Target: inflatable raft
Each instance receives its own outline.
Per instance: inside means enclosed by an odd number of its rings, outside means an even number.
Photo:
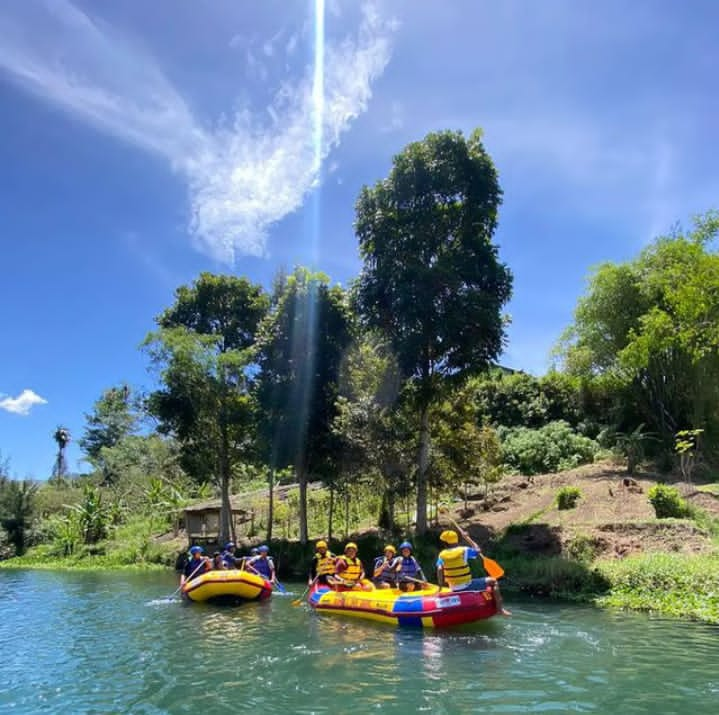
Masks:
[[[453,591],[435,586],[407,593],[392,589],[376,589],[371,591],[351,590],[336,591],[325,585],[315,585],[308,594],[308,603],[317,612],[357,617],[398,626],[418,628],[441,628],[470,623],[489,618],[495,615],[497,610],[492,590],[478,591]]]
[[[195,602],[214,601],[226,602],[262,600],[269,598],[273,590],[271,583],[259,575],[243,570],[213,570],[202,574],[186,582],[181,589],[183,597]]]

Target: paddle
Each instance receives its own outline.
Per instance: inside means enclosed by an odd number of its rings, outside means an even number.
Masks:
[[[461,535],[472,547],[478,551],[482,558],[484,568],[491,577],[498,579],[504,575],[504,569],[495,561],[485,556],[479,547],[457,523],[449,514],[449,509],[444,506],[439,506],[439,513],[444,514]]]
[[[277,590],[282,594],[287,594],[287,590],[286,589],[279,581],[275,580],[274,585]]]
[[[411,577],[404,575],[402,579],[417,583],[423,586],[431,587],[438,591],[441,589],[438,585],[434,584]],[[412,592],[406,592],[409,593],[414,593]]]
[[[190,576],[182,582],[178,588],[168,597],[168,601],[169,600],[175,597],[180,591],[185,584],[192,579],[202,566],[206,566],[206,558],[203,558],[198,565],[192,572]]]
[[[309,591],[311,587],[315,584],[317,580],[319,575],[316,575],[312,581],[308,585],[305,590],[298,599],[293,600],[291,603],[292,606],[297,606],[303,603],[305,597]]]

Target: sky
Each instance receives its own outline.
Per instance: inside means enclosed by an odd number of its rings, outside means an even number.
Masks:
[[[540,375],[548,369],[550,350],[570,320],[593,265],[631,259],[656,236],[719,204],[718,145],[719,4],[714,2],[546,0],[345,0],[194,0],[188,4],[169,0],[3,0],[0,11],[0,451],[14,477],[48,478],[54,461],[53,431],[61,423],[74,435],[67,456],[71,471],[86,470],[77,442],[93,404],[105,388],[124,382],[149,390],[156,382],[140,344],[178,288],[205,271],[241,274],[268,287],[276,271],[305,265],[346,286],[361,268],[353,227],[354,203],[361,187],[386,177],[394,154],[431,131],[484,129],[484,144],[497,166],[504,195],[495,242],[515,277],[507,345],[501,363]]]

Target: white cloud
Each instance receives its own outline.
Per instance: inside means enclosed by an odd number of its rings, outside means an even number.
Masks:
[[[264,255],[268,227],[301,206],[306,194],[319,183],[318,158],[325,159],[355,118],[365,111],[372,93],[372,82],[383,72],[390,55],[390,37],[393,27],[370,1],[363,4],[360,23],[354,35],[326,42],[322,103],[313,94],[313,67],[307,67],[305,76],[297,82],[280,85],[270,106],[252,114],[248,108],[239,109],[232,121],[212,129],[201,125],[180,93],[166,77],[156,60],[126,37],[87,15],[68,0],[50,2],[18,4],[0,16],[0,66],[24,89],[65,110],[98,129],[166,158],[174,169],[187,177],[192,218],[189,227],[199,247],[215,258],[231,264],[237,254]],[[322,144],[316,148],[316,107],[323,107],[320,121]],[[256,56],[248,50],[250,69],[263,73]],[[277,34],[264,49],[264,54],[276,54]],[[292,52],[295,46],[291,36],[285,51]],[[234,48],[242,43],[234,36],[230,42]]]
[[[34,405],[45,404],[48,402],[31,390],[25,389],[15,398],[0,395],[0,409],[16,414],[27,416]]]

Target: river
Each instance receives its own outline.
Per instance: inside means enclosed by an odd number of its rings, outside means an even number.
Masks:
[[[438,632],[400,631],[376,624],[317,615],[292,604],[292,595],[232,608],[184,603],[168,598],[177,585],[172,573],[0,571],[1,642],[0,713],[61,713],[65,715],[120,713],[152,715],[183,713],[210,715],[248,712],[267,713],[558,713],[562,712],[690,714],[719,713],[719,627],[636,614],[507,598],[514,617],[493,619],[469,630]],[[286,585],[297,597],[303,585]]]

